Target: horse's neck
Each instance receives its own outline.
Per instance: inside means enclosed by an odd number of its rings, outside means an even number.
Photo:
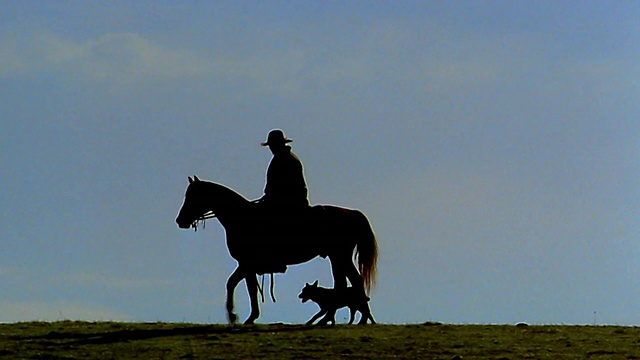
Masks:
[[[245,206],[250,203],[246,198],[235,191],[223,185],[215,183],[207,183],[209,190],[208,192],[210,196],[216,203],[223,204],[224,207],[236,208]]]
[[[207,199],[212,205],[211,209],[216,215],[223,227],[227,228],[233,224],[240,215],[245,213],[250,205],[250,202],[246,198],[235,191],[223,185],[215,183],[209,183],[208,181],[206,193]]]

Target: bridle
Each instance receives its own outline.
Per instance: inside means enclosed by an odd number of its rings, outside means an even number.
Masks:
[[[214,218],[218,217],[217,216],[213,211],[207,211],[202,215],[194,220],[194,221],[191,225],[192,229],[193,227],[195,232],[197,232],[200,223],[202,224],[202,228],[204,229],[206,225],[206,220]]]

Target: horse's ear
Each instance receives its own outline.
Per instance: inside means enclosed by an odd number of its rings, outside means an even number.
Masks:
[[[195,174],[194,177],[194,182],[199,182],[200,180]]]
[[[318,285],[318,280],[316,280],[312,285],[313,287],[317,287]]]
[[[188,180],[191,185],[194,181],[191,177],[188,177]]]

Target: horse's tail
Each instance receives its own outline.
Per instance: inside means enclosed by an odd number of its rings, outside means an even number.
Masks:
[[[358,211],[357,212],[359,219],[356,251],[356,255],[358,264],[358,268],[362,277],[364,288],[368,295],[375,284],[376,280],[378,253],[378,246],[375,234],[366,216],[362,212]]]

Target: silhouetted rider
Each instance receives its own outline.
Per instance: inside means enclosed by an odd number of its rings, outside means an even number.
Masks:
[[[271,210],[281,212],[285,212],[294,211],[309,207],[308,194],[303,167],[301,161],[292,151],[291,147],[285,144],[292,142],[293,140],[286,138],[282,130],[276,129],[269,132],[267,140],[260,145],[264,146],[268,146],[272,153],[273,157],[268,167],[266,177],[266,183],[264,191],[264,196],[257,201]]]

